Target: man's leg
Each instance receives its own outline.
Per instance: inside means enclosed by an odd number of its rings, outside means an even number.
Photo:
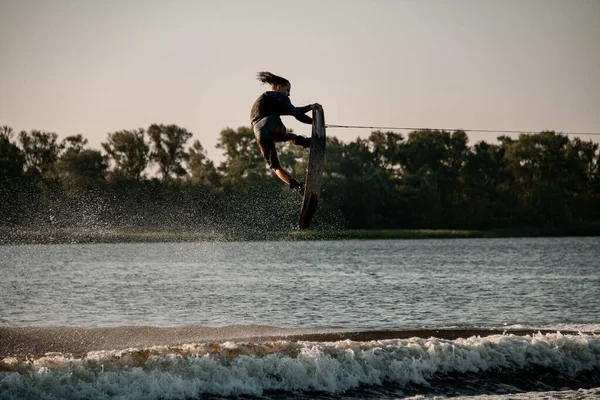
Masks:
[[[258,142],[260,150],[263,156],[269,164],[270,168],[277,177],[288,185],[290,188],[295,190],[302,194],[304,193],[304,185],[295,180],[288,172],[281,167],[273,141],[265,141],[263,142]]]
[[[304,193],[304,184],[297,181],[286,171],[280,167],[276,168],[271,167],[271,170],[283,181],[292,189],[298,191],[302,196]]]
[[[271,169],[277,177],[287,184],[289,186],[293,178],[289,173],[280,167],[274,168],[272,167]]]

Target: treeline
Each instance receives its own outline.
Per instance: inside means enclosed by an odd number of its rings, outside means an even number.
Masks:
[[[0,227],[15,228],[145,229],[243,231],[247,233],[288,230],[296,226],[301,202],[300,196],[286,187],[268,169],[259,151],[251,128],[225,129],[220,133],[217,148],[223,151],[224,160],[218,167],[208,157],[200,141],[192,139],[192,133],[176,125],[153,124],[146,129],[125,130],[109,133],[100,150],[89,148],[86,139],[80,134],[59,141],[56,133],[40,131],[16,132],[6,125],[0,129]],[[600,224],[600,169],[598,144],[551,132],[519,136],[517,140],[505,136],[497,137],[497,144],[481,142],[469,147],[465,131],[424,131],[412,131],[407,137],[393,132],[372,132],[369,138],[345,143],[330,135],[327,142],[325,174],[315,227],[367,228],[496,229],[516,227],[563,227],[575,224]],[[281,163],[302,181],[305,174],[308,151],[286,144],[278,145]]]

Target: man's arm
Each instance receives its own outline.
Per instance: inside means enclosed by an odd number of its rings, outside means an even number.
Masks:
[[[296,107],[299,112],[303,114],[304,114],[312,109],[312,105],[305,105],[307,106],[300,107]]]
[[[298,120],[304,123],[308,124],[312,124],[312,118],[304,114],[312,108],[310,105],[298,108],[293,105],[290,100],[286,95],[284,99],[283,97],[281,103],[285,109],[287,115],[292,115]]]

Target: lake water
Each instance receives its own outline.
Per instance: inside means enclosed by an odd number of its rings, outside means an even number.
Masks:
[[[564,398],[593,398],[600,393],[600,238],[520,238],[494,239],[193,243],[0,246],[0,324],[5,351],[0,362],[0,398],[27,396],[50,398],[192,398],[202,396],[265,396],[273,398],[392,398],[412,396],[501,396],[547,396],[547,391],[558,390]],[[78,355],[82,341],[64,339],[60,351],[44,355],[34,352],[43,337],[55,335],[59,326],[65,338],[84,328],[98,343]],[[337,333],[363,332],[357,340],[290,340],[286,334]],[[129,327],[144,327],[146,338],[162,337],[162,341],[128,342],[138,330]],[[32,334],[30,350],[11,348],[7,343]],[[514,335],[510,331],[525,329],[582,332]],[[449,339],[445,336],[458,329],[473,332],[468,338]],[[487,329],[508,330],[505,335],[477,335]],[[414,338],[402,338],[402,331],[422,331]],[[391,331],[399,334],[382,340],[378,333]],[[181,327],[190,327],[193,336],[181,336]],[[268,340],[240,339],[260,336],[277,338]],[[145,353],[141,360],[131,354]]]

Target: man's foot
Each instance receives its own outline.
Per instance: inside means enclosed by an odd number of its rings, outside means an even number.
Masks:
[[[311,145],[311,137],[306,137],[302,139],[304,140],[303,141],[302,146],[304,148],[309,148]]]
[[[290,142],[294,144],[295,145],[301,146],[304,148],[309,148],[311,145],[311,137],[305,137],[300,135],[290,134],[289,133]]]

